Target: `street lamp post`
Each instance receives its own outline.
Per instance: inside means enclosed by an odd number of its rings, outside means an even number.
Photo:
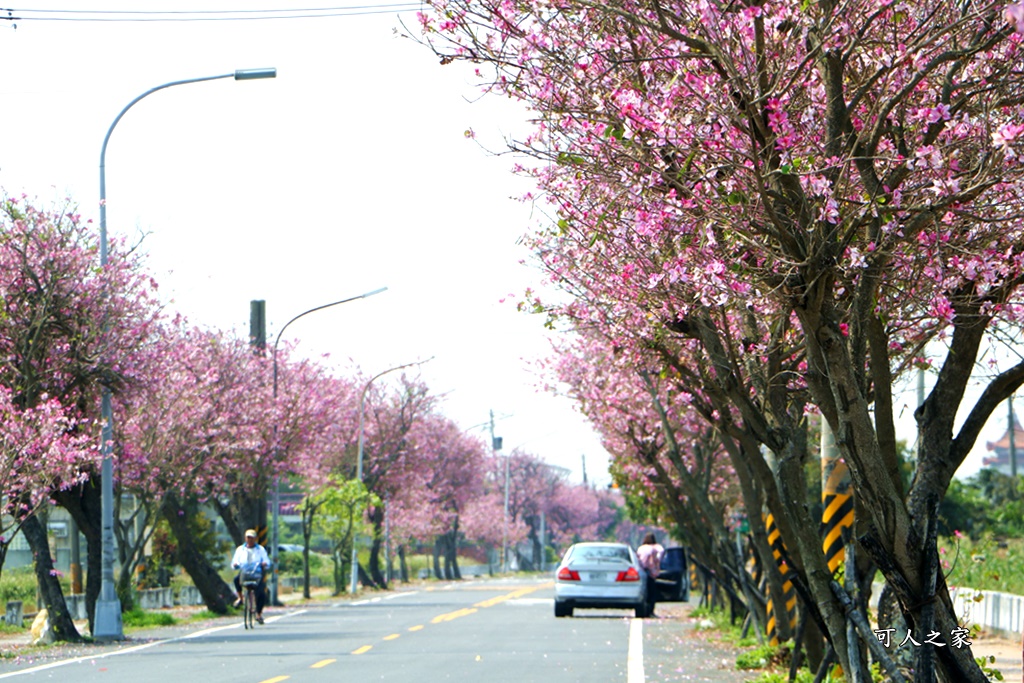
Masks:
[[[375,380],[387,374],[408,367],[422,364],[432,359],[407,363],[385,370],[375,375],[364,385],[360,398],[358,418],[357,478],[360,483],[363,479],[364,425],[364,410],[366,393]],[[350,584],[350,594],[355,594],[358,577],[358,563],[355,530],[352,529],[352,550]]]
[[[113,518],[112,409],[110,388],[104,385],[101,396],[101,415],[102,419],[101,442],[102,463],[101,468],[101,587],[99,599],[96,603],[93,638],[109,640],[123,638],[123,628],[120,602],[115,590],[113,572],[114,549]],[[108,129],[103,141],[100,158],[100,247],[101,267],[105,268],[108,262],[108,249],[107,240],[105,159],[108,142],[117,124],[132,106],[152,93],[174,86],[220,79],[250,80],[276,78],[276,69],[272,68],[238,70],[225,74],[174,81],[157,86],[139,95],[121,110]]]
[[[279,477],[275,477],[275,483],[272,506],[272,520],[271,551],[272,566],[271,581],[271,605],[278,605],[278,582],[277,571],[279,554],[278,547],[280,492],[280,482]],[[273,345],[273,398],[276,407],[278,391],[278,375],[277,350],[279,342],[285,330],[295,321],[309,314],[328,308],[360,299],[364,299],[386,291],[388,287],[382,287],[375,290],[359,295],[316,307],[299,314],[288,321],[280,330]],[[274,429],[276,449],[277,424]]]

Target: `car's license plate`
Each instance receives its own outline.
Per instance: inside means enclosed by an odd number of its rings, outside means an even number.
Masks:
[[[605,581],[609,580],[608,572],[588,572],[588,581]]]

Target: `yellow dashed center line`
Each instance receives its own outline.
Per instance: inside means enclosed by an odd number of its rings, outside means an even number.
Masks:
[[[535,586],[533,587],[521,588],[504,595],[498,596],[475,604],[474,607],[484,608],[496,605],[509,600],[519,598],[536,591],[545,586]]]
[[[437,624],[449,621],[476,613],[479,609],[493,606],[509,600],[516,599],[551,585],[551,582],[537,586],[517,589],[505,594],[477,603],[471,608],[464,608],[434,617],[430,623]],[[323,668],[336,662],[338,659],[324,659],[313,664],[309,667],[315,669]],[[364,645],[353,651],[351,655],[360,655],[370,651],[374,647],[371,645]],[[278,676],[260,682],[263,683],[279,683],[288,680],[291,676]],[[401,634],[395,633],[383,637],[382,640],[389,641],[400,638]],[[425,625],[416,625],[408,628],[409,633],[424,630]],[[481,659],[478,655],[477,662]]]
[[[324,667],[337,661],[336,659],[326,659],[318,662],[314,664],[309,667],[315,669]]]
[[[475,608],[464,608],[459,610],[437,616],[431,620],[431,624],[436,624],[449,621],[476,613],[478,610]]]

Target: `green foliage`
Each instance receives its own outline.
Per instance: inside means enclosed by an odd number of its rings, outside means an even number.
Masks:
[[[320,511],[314,521],[314,531],[327,539],[331,550],[332,572],[335,594],[343,592],[350,567],[349,557],[354,537],[360,533],[365,533],[371,528],[366,520],[366,510],[369,505],[381,505],[380,498],[367,490],[363,483],[355,480],[348,480],[332,475],[329,485],[319,492],[309,498],[320,506]]]
[[[732,623],[728,610],[722,609],[711,610],[706,607],[700,607],[691,611],[691,617],[702,620],[709,620],[714,625],[711,627],[719,632],[723,640],[734,644],[738,646],[742,642],[750,642],[742,636],[742,624],[738,621],[736,624]]]
[[[975,540],[987,533],[997,536],[1024,538],[1024,478],[1014,479],[990,468],[981,471],[964,481],[953,479],[939,509],[940,535],[951,536],[958,530]]]
[[[989,680],[1004,681],[1004,676],[1000,671],[990,667],[990,665],[995,663],[996,659],[994,655],[987,657],[977,657],[975,659],[982,671]]]
[[[187,621],[192,622],[199,621],[203,621],[222,618],[225,615],[218,614],[205,609],[197,613],[193,614],[188,617]]]
[[[367,505],[379,506],[381,502],[378,496],[367,491],[362,482],[332,477],[331,484],[316,495],[316,500],[322,504],[321,511],[314,523],[316,530],[332,541],[335,542],[351,535],[353,523],[359,533],[367,526],[364,522]]]
[[[1001,542],[987,534],[975,541],[965,536],[939,539],[940,563],[946,575],[947,583],[953,586],[965,586],[976,589],[1006,592],[1016,594],[1024,594],[1024,575],[1019,570],[1024,564],[1024,539],[1011,539]]]
[[[178,620],[170,614],[163,612],[152,612],[143,610],[139,608],[132,609],[121,614],[124,626],[129,627],[141,627],[170,626],[178,623]]]
[[[751,683],[789,683],[789,677],[788,672],[779,672],[772,671],[762,673],[759,677],[749,682]],[[795,681],[798,683],[813,683],[815,677],[814,673],[805,668],[798,670]],[[835,678],[829,673],[824,680],[825,683],[839,683],[845,679],[839,678]]]
[[[300,552],[289,552],[285,551],[280,553],[278,559],[279,565],[279,572],[284,575],[303,575],[303,554]],[[311,574],[313,571],[313,565],[316,557],[314,553],[310,553],[310,564]]]
[[[160,519],[157,524],[151,539],[152,554],[146,558],[146,568],[137,587],[143,589],[166,587],[169,579],[177,562],[177,543],[166,520]]]
[[[28,566],[6,570],[0,579],[0,605],[12,600],[19,600],[25,603],[34,603],[36,598],[37,582],[32,566]]]
[[[953,479],[939,507],[939,534],[945,536],[952,536],[955,532],[959,531],[972,537],[978,537],[989,525],[987,505],[979,490],[969,484],[957,479]]]
[[[122,610],[122,614],[136,609],[135,602],[135,591],[131,585],[124,586],[120,582],[116,582],[115,588]]]
[[[0,622],[0,634],[15,634],[22,633],[30,627],[23,624],[20,625],[16,624],[8,624],[5,622]]]
[[[788,663],[792,645],[788,642],[775,646],[766,644],[741,653],[736,658],[736,668],[741,670],[760,669]]]
[[[188,525],[196,548],[202,553],[215,569],[220,570],[227,566],[234,547],[232,543],[226,540],[221,540],[216,531],[214,523],[201,509],[188,517]]]

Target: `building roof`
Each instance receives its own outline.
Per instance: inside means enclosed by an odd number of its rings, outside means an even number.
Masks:
[[[1001,464],[1009,464],[1010,429],[1007,429],[1000,439],[994,442],[987,442],[986,446],[987,450],[996,452],[993,456],[988,456],[983,459],[983,464],[987,466]],[[1013,433],[1015,450],[1018,451],[1018,460],[1024,452],[1024,430],[1014,414],[1014,426]]]

